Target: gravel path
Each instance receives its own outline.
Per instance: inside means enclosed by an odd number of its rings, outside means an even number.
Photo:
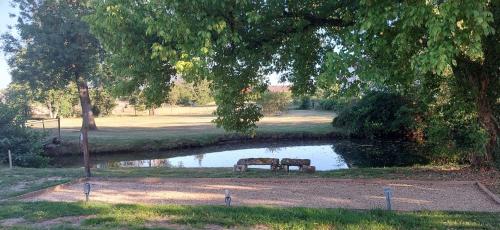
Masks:
[[[475,211],[500,212],[500,206],[478,189],[477,185],[469,181],[460,182],[456,181],[442,182],[391,180],[364,180],[326,179],[251,179],[235,178],[213,179],[171,179],[144,178],[140,179],[94,179],[89,183],[93,184],[90,200],[115,203],[183,204],[184,205],[224,205],[224,189],[230,190],[234,206],[250,205],[318,207],[332,208],[336,207],[362,209],[386,208],[383,187],[389,187],[393,189],[393,208],[397,210],[442,210]],[[82,183],[77,183],[49,192],[43,193],[23,200],[76,201],[84,199]]]

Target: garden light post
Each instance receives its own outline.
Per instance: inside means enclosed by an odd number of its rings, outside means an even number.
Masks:
[[[384,193],[386,200],[387,210],[392,210],[392,207],[391,200],[393,192],[391,188],[386,187],[385,189],[384,187]]]
[[[83,187],[84,187],[84,193],[86,197],[86,202],[88,202],[90,193],[91,187],[90,183],[86,182],[88,183],[85,183]]]
[[[230,207],[231,205],[231,195],[229,191],[229,190],[226,189],[225,192],[225,203],[227,207]]]

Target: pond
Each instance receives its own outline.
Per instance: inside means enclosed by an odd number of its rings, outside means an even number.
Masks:
[[[155,152],[141,152],[114,154],[91,155],[92,166],[98,168],[149,167],[184,167],[188,168],[205,167],[231,167],[241,158],[261,157],[310,159],[313,166],[318,170],[330,170],[357,167],[375,167],[408,166],[418,164],[427,164],[427,159],[423,157],[422,150],[413,143],[396,141],[348,140],[339,140],[337,141],[286,141],[263,143],[227,144],[207,147]],[[82,165],[82,157],[78,156],[60,157],[53,160],[52,164],[57,167],[78,167]],[[257,168],[269,168],[264,166],[253,166]]]

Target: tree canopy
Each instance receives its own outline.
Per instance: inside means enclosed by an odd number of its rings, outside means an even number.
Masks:
[[[337,93],[362,94],[367,91],[384,90],[422,98],[429,108],[439,108],[451,111],[458,120],[452,121],[435,109],[428,114],[437,119],[446,119],[450,122],[463,122],[467,120],[478,120],[487,137],[483,142],[484,160],[488,162],[492,160],[498,136],[499,43],[498,38],[498,2],[489,0],[469,1],[373,1],[369,0],[353,1],[228,1],[213,0],[201,1],[194,0],[182,1],[111,0],[92,2],[93,14],[87,18],[94,32],[107,49],[115,56],[116,64],[124,79],[136,87],[155,85],[166,90],[170,79],[180,75],[185,79],[209,78],[213,83],[215,99],[218,106],[216,123],[228,130],[251,132],[262,115],[259,107],[252,103],[253,94],[264,92],[267,84],[266,75],[275,72],[280,73],[283,79],[293,84],[292,89],[295,95],[311,94],[318,88],[333,90]],[[149,71],[159,71],[152,76]]]
[[[500,45],[498,28],[500,13],[498,1],[480,0],[375,1],[371,0],[348,1],[218,0],[170,0],[166,1],[132,0],[81,1],[65,0],[14,0],[21,10],[18,26],[21,39],[4,34],[4,50],[11,54],[10,62],[14,80],[45,88],[66,87],[70,81],[77,82],[85,118],[91,113],[87,82],[95,75],[98,63],[104,61],[101,54],[106,53],[106,66],[114,76],[108,79],[116,92],[123,95],[139,92],[147,105],[158,106],[165,101],[176,78],[180,77],[188,82],[209,81],[217,106],[215,123],[227,130],[254,133],[257,121],[263,116],[260,106],[255,103],[256,96],[265,92],[268,83],[266,76],[272,73],[279,73],[284,81],[292,82],[292,91],[296,96],[312,94],[317,90],[328,91],[330,95],[366,95],[374,90],[415,99],[406,103],[419,105],[419,119],[425,120],[426,138],[440,142],[450,139],[463,138],[456,133],[466,133],[467,138],[474,141],[476,156],[472,161],[491,163],[497,156],[499,131]]]
[[[76,83],[79,89],[83,117],[88,117],[87,123],[90,128],[95,128],[88,92],[88,82],[96,76],[97,64],[101,61],[102,51],[98,40],[90,32],[88,24],[82,20],[85,15],[89,14],[89,9],[86,1],[78,1],[66,0],[62,1],[50,0],[14,0],[10,3],[19,8],[18,20],[16,27],[19,33],[19,37],[9,34],[3,34],[3,49],[9,56],[12,77],[14,82],[28,83],[32,89],[43,92],[53,89],[65,89],[71,82]]]

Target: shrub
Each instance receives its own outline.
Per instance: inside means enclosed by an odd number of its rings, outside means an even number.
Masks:
[[[371,92],[355,103],[342,109],[332,123],[334,127],[342,128],[356,136],[373,138],[374,137],[404,137],[408,136],[414,126],[414,119],[417,115],[415,110],[407,99],[399,95],[385,92]]]
[[[318,102],[318,104],[317,109],[322,110],[330,110],[328,111],[336,110],[338,106],[337,103],[338,102],[334,99],[320,99]]]
[[[265,91],[267,92],[263,93],[257,102],[261,107],[264,114],[275,114],[279,112],[283,112],[287,110],[289,105],[291,101],[291,94],[286,92],[273,92]]]
[[[25,117],[19,115],[20,113],[17,109],[4,104],[0,103],[0,162],[6,163],[8,160],[8,156],[7,151],[10,149],[12,153],[13,161],[14,165],[26,167],[41,167],[47,165],[49,159],[43,156],[42,157],[43,147],[43,140],[44,136],[43,133],[37,132],[24,126],[25,121]]]
[[[100,89],[96,89],[91,91],[92,111],[95,116],[105,116],[110,115],[114,107],[116,107],[115,99],[108,91]]]
[[[298,109],[306,110],[311,109],[312,105],[310,96],[301,96],[297,101],[296,103],[298,104]]]
[[[194,83],[190,83],[181,81],[175,83],[172,87],[170,91],[167,99],[167,103],[173,105],[180,105],[189,106],[194,104],[199,105],[205,105],[209,103],[214,101],[212,93],[210,89],[210,82],[206,80],[201,80]]]

